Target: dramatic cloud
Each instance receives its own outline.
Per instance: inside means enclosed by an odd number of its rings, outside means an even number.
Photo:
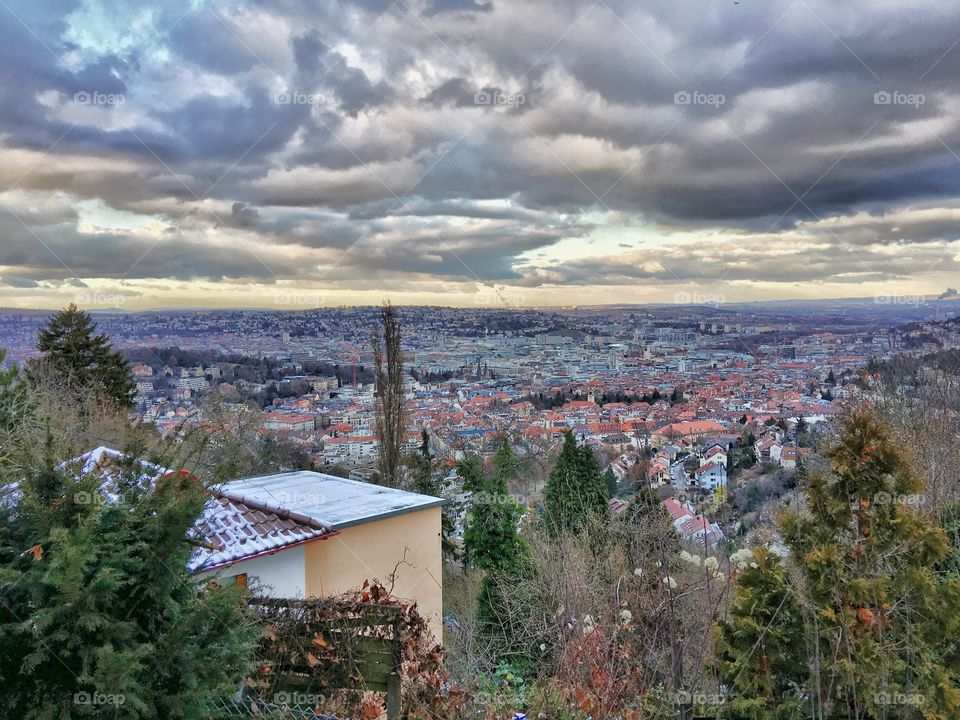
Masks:
[[[283,304],[292,292],[311,301],[377,301],[386,293],[408,301],[471,303],[491,292],[535,303],[670,300],[678,289],[707,286],[733,300],[895,291],[934,294],[954,285],[960,257],[960,16],[946,4],[812,0],[727,3],[696,0],[640,4],[626,0],[444,0],[312,2],[297,0],[171,0],[162,4],[52,0],[1,7],[5,43],[0,44],[0,295],[0,304],[58,304],[82,286],[142,306],[164,303],[187,287],[196,303]]]

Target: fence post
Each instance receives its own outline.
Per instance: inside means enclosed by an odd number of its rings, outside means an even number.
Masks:
[[[397,672],[393,672],[388,676],[387,683],[387,720],[398,720],[401,708],[401,685],[400,678]]]

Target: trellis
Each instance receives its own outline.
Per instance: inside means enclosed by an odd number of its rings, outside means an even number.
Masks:
[[[252,598],[249,608],[263,619],[264,631],[256,654],[257,672],[246,683],[248,693],[270,700],[283,693],[325,695],[332,691],[347,690],[385,694],[388,720],[400,717],[401,687],[400,673],[405,635],[405,615],[403,606],[335,598],[301,600],[270,598]]]

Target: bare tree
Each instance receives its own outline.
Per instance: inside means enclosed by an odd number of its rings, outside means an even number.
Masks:
[[[378,443],[378,467],[380,484],[398,488],[400,481],[405,414],[403,384],[403,357],[401,347],[401,330],[397,309],[387,300],[380,309],[380,324],[374,327],[371,340],[374,357],[375,388],[377,397],[375,413],[376,435]]]

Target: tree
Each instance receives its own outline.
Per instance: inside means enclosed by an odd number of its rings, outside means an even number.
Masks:
[[[514,480],[519,467],[519,460],[505,439],[493,458],[493,473],[485,473],[480,458],[472,457],[458,463],[458,472],[463,481],[464,490],[470,493],[464,540],[464,563],[484,571],[478,599],[477,618],[481,634],[491,646],[493,654],[501,660],[513,660],[526,654],[529,648],[513,619],[510,607],[511,594],[523,585],[523,577],[528,568],[528,546],[520,535],[518,527],[524,509],[508,492],[510,482]]]
[[[860,408],[842,419],[836,441],[824,452],[833,469],[829,476],[811,472],[806,487],[805,510],[787,509],[778,518],[779,529],[790,551],[791,580],[787,599],[775,564],[757,562],[757,573],[743,573],[737,581],[738,599],[753,591],[745,583],[775,584],[782,600],[798,610],[795,619],[802,619],[803,646],[808,673],[786,701],[804,698],[804,717],[903,717],[910,712],[923,717],[957,717],[960,712],[960,644],[955,640],[960,626],[960,581],[943,567],[952,552],[944,531],[919,511],[917,501],[923,485],[890,430],[871,409]],[[737,683],[746,694],[744,701],[759,689],[799,682],[794,672],[742,661],[737,669],[744,674]],[[744,601],[742,623],[760,628],[769,603]],[[720,627],[721,640],[728,648],[737,646],[736,627]],[[783,631],[795,635],[799,628],[790,626]],[[776,714],[755,717],[793,717]],[[771,710],[789,710],[781,704]]]
[[[802,435],[809,430],[809,426],[807,422],[804,417],[800,416],[796,417],[795,432],[798,437]]]
[[[603,478],[607,491],[608,497],[612,497],[616,494],[618,482],[616,476],[611,468],[608,467],[603,474]]]
[[[756,720],[768,720],[811,717],[803,712],[803,699],[798,692],[809,676],[803,651],[805,641],[802,608],[790,585],[786,570],[775,555],[765,548],[759,548],[738,572],[736,596],[731,604],[728,617],[716,625],[717,644],[716,661],[722,681],[729,684],[730,698],[727,710],[732,718],[752,718]]]
[[[101,717],[198,718],[207,702],[231,696],[246,673],[259,630],[241,608],[242,588],[222,588],[187,570],[194,547],[189,538],[204,506],[207,493],[191,473],[170,473],[151,482],[144,478],[140,452],[134,451],[114,471],[110,485],[115,497],[106,501],[99,491],[104,480],[99,474],[86,475],[57,458],[22,468],[19,499],[0,514],[0,628],[0,716],[41,720],[83,716]]]
[[[565,432],[563,446],[544,489],[546,520],[548,527],[553,534],[578,530],[590,515],[605,517],[609,510],[608,505],[609,495],[598,462],[589,446],[578,447],[572,431]]]
[[[32,406],[29,389],[20,372],[19,368],[14,364],[4,369],[3,365],[6,355],[5,348],[0,348],[0,459],[4,454],[2,438],[7,434],[21,428],[29,415],[29,411]]]
[[[510,481],[515,478],[520,463],[505,439],[494,457],[492,474],[485,473],[479,458],[472,457],[458,463],[458,473],[463,480],[464,490],[470,493],[464,538],[465,563],[484,570],[495,572],[513,572],[518,568],[524,548],[518,529],[518,524],[524,510],[508,491]]]
[[[388,301],[380,308],[380,324],[374,328],[371,339],[374,358],[374,373],[378,399],[375,412],[375,423],[378,446],[378,466],[380,483],[389,487],[398,487],[400,483],[400,472],[406,420],[405,414],[400,320],[396,308]]]
[[[43,354],[41,360],[31,362],[31,377],[38,382],[48,381],[62,389],[66,388],[81,395],[91,393],[101,396],[122,408],[132,407],[136,389],[126,361],[121,354],[113,350],[108,338],[102,333],[95,335],[96,325],[87,313],[70,304],[67,308],[56,313],[39,333],[37,347]]]
[[[447,500],[441,511],[441,545],[444,558],[449,561],[456,561],[460,555],[460,548],[455,540],[457,519],[461,510],[459,501],[449,496],[449,483],[437,470],[435,459],[430,447],[430,435],[424,427],[421,431],[421,442],[417,451],[409,454],[406,460],[408,475],[407,485],[409,490],[417,493],[443,498]]]

